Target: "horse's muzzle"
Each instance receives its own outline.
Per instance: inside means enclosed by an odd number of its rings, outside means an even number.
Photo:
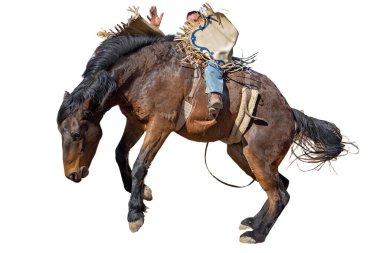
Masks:
[[[89,174],[89,170],[84,166],[82,166],[79,171],[80,172],[72,172],[66,175],[67,178],[76,183],[78,183],[80,182],[82,178],[84,178]]]

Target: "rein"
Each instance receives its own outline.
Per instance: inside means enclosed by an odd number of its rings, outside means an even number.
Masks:
[[[205,148],[204,158],[205,164],[207,169],[211,176],[219,182],[230,187],[237,188],[243,188],[247,187],[252,184],[255,180],[253,180],[249,183],[246,185],[242,186],[238,186],[231,184],[225,182],[216,177],[210,170],[208,167],[207,162],[207,151],[209,143],[208,141]]]

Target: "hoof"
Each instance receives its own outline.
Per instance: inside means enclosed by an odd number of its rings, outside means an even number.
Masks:
[[[248,243],[252,244],[261,243],[265,241],[265,238],[266,236],[262,234],[257,231],[253,230],[255,231],[248,231],[244,233],[240,236],[240,242],[243,243]]]
[[[144,219],[142,218],[138,220],[133,222],[129,222],[129,228],[132,233],[134,233],[138,231],[144,223]]]
[[[241,236],[239,241],[242,243],[256,244],[257,243],[253,238],[245,236]]]
[[[250,229],[254,229],[260,226],[261,220],[261,219],[249,217],[245,219],[241,222],[240,227],[239,229],[243,230]]]
[[[239,230],[247,230],[252,228],[246,225],[241,224],[240,223]]]
[[[144,200],[151,201],[153,199],[152,194],[152,190],[146,185],[145,184],[144,191]]]

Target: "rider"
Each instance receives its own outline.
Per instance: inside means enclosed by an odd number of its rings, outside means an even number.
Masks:
[[[208,94],[208,107],[210,115],[216,116],[223,107],[222,99],[223,89],[223,71],[220,66],[216,63],[212,61],[207,61],[205,70],[206,88],[206,94]],[[147,17],[151,24],[158,28],[160,26],[164,13],[161,13],[159,17],[157,14],[157,9],[154,5],[150,9],[150,16]],[[200,22],[202,17],[199,11],[192,11],[187,14],[187,21],[192,22]]]

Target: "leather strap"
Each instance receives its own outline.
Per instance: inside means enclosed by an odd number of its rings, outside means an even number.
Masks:
[[[200,66],[196,63],[194,63],[194,72],[192,88],[189,94],[184,100],[182,103],[182,105],[179,117],[176,125],[175,130],[178,131],[185,125],[187,119],[191,113],[193,108],[193,98],[198,88],[201,81],[201,71]]]
[[[187,97],[189,99],[193,98],[194,95],[199,84],[201,80],[201,71],[200,66],[196,63],[194,63],[194,70],[193,83],[191,91]]]

